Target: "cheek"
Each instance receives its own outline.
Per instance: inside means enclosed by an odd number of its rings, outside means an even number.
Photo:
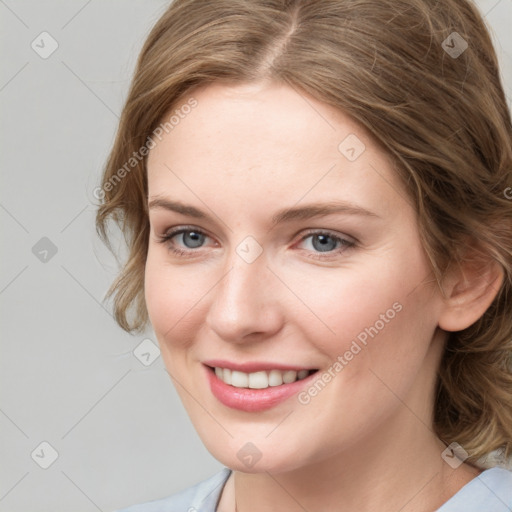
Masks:
[[[165,337],[176,329],[180,319],[183,315],[182,309],[184,304],[188,302],[186,295],[190,287],[185,287],[179,278],[179,273],[172,272],[159,255],[157,250],[153,251],[150,247],[148,254],[145,270],[145,298],[149,317],[153,328],[160,342]]]
[[[169,264],[158,248],[154,249],[150,247],[146,263],[145,274],[145,298],[150,322],[163,349],[180,348],[185,348],[192,344],[195,331],[200,323],[197,318],[204,313],[202,309],[205,297],[215,284],[215,275],[207,270],[200,272],[189,267]]]
[[[295,283],[294,291],[298,297],[304,297],[305,308],[297,308],[294,321],[301,331],[303,339],[313,341],[315,348],[326,354],[332,362],[345,355],[352,368],[349,374],[376,362],[379,366],[387,361],[391,372],[393,365],[405,364],[409,360],[416,358],[421,362],[437,324],[436,318],[437,304],[431,287],[423,282],[429,274],[429,267],[421,250],[414,251],[409,247],[408,251],[397,250],[381,256],[355,268],[334,269],[316,268],[307,273],[307,277],[290,269],[281,271],[288,272],[283,280],[290,284]],[[358,358],[359,364],[351,363]]]
[[[309,284],[308,306],[336,333],[331,333],[318,319],[310,315],[297,321],[304,340],[314,343],[315,348],[327,356],[326,365],[319,377],[325,384],[315,382],[298,397],[303,409],[304,421],[313,416],[317,424],[342,426],[348,438],[356,438],[395,410],[401,404],[397,397],[406,397],[421,373],[436,325],[436,301],[431,288],[421,283],[429,273],[424,260],[411,258],[407,261],[397,261],[397,265],[376,264],[367,266],[365,273],[338,272],[338,279],[333,282],[318,275]],[[304,293],[308,288],[307,282],[298,293]],[[333,435],[332,443],[342,443]],[[326,438],[332,434],[325,432]]]

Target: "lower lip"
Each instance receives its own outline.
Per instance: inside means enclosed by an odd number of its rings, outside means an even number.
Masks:
[[[239,388],[229,385],[225,383],[217,377],[210,367],[204,365],[212,394],[224,405],[234,409],[249,412],[257,412],[269,409],[283,402],[300,391],[305,385],[309,384],[317,372],[315,372],[305,378],[292,383],[263,389]]]

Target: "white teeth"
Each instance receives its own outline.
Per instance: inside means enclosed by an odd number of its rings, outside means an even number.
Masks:
[[[231,374],[231,385],[235,387],[243,388],[247,388],[249,383],[249,375],[245,373],[237,371],[232,371]]]
[[[301,370],[297,372],[297,376],[299,380],[303,379],[308,376],[309,372],[308,370]]]
[[[290,370],[292,371],[287,371],[283,373],[283,382],[287,384],[290,383],[295,382],[295,381],[297,378],[297,373],[298,372]]]
[[[268,379],[267,375],[265,371],[261,371],[259,372],[249,373],[249,388],[256,389],[263,389],[268,387]]]
[[[279,386],[283,384],[288,384],[305,378],[310,374],[309,370],[301,370],[297,371],[293,370],[281,371],[282,370],[259,371],[251,373],[247,373],[223,368],[215,367],[215,373],[217,377],[225,383],[238,388],[265,389],[265,388]]]
[[[278,370],[271,370],[269,373],[268,380],[269,386],[278,386],[283,384],[282,372]]]

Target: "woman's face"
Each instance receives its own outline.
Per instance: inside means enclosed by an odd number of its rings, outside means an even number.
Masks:
[[[148,310],[167,368],[196,429],[210,452],[226,466],[248,472],[292,470],[384,441],[405,426],[412,428],[430,424],[430,405],[443,338],[436,325],[443,306],[420,241],[416,216],[387,156],[361,126],[337,110],[287,86],[266,83],[234,86],[210,85],[193,93],[195,109],[177,107],[179,118],[151,151],[148,161],[149,203],[151,228],[145,278],[145,291]]]

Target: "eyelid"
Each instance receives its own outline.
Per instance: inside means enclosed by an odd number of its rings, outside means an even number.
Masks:
[[[300,231],[301,237],[299,241],[302,241],[309,236],[317,234],[318,235],[320,234],[332,236],[334,238],[341,239],[349,242],[360,243],[355,237],[334,231],[334,230],[319,228],[308,228],[310,229]],[[165,231],[162,235],[158,235],[159,238],[168,239],[178,234],[189,231],[194,231],[207,237],[212,239],[215,238],[208,234],[208,232],[201,228],[191,225],[179,225]],[[299,235],[295,235],[293,238],[297,237]]]
[[[300,231],[301,235],[300,242],[309,236],[314,235],[327,235],[332,237],[336,239],[344,240],[355,244],[360,242],[355,237],[329,229],[319,228],[311,228],[304,231]]]
[[[163,236],[167,236],[176,234],[182,232],[190,231],[194,231],[205,235],[210,236],[205,230],[196,226],[192,225],[178,225],[171,228],[169,228],[164,232]]]
[[[190,225],[181,225],[171,228],[167,229],[163,234],[159,235],[157,234],[159,241],[164,243],[169,241],[177,235],[188,232],[195,232],[213,240],[214,238],[205,230],[196,226]]]

